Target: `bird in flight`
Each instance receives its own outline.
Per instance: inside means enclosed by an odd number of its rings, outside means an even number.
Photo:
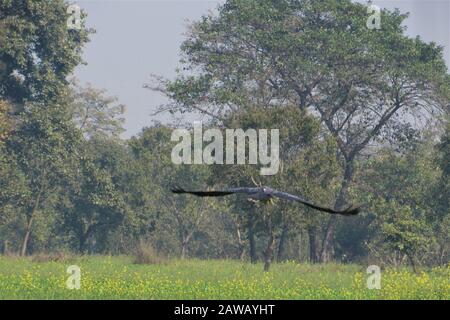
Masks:
[[[187,191],[180,187],[176,187],[171,190],[173,194],[189,194],[201,197],[220,197],[235,194],[245,194],[250,199],[256,201],[260,201],[264,203],[272,202],[274,198],[278,198],[301,203],[311,208],[331,214],[336,214],[348,216],[356,215],[360,212],[360,208],[358,207],[351,206],[344,210],[337,210],[317,205],[301,197],[267,187],[262,186],[260,187],[248,187],[234,188],[218,191]]]

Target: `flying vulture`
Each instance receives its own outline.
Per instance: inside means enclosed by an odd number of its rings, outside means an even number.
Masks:
[[[260,201],[264,203],[271,202],[274,197],[301,203],[311,208],[332,214],[336,214],[348,216],[356,215],[360,212],[360,208],[358,207],[351,206],[346,209],[341,211],[317,205],[309,201],[298,196],[276,190],[269,187],[250,187],[234,188],[218,191],[187,191],[180,187],[176,187],[171,190],[174,194],[191,194],[200,197],[217,197],[226,196],[234,194],[243,194],[247,195],[249,199]]]

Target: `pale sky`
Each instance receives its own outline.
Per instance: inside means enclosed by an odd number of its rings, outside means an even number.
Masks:
[[[142,0],[138,1],[100,0],[79,0],[74,2],[88,13],[87,25],[96,29],[97,33],[91,36],[91,41],[84,50],[84,58],[88,65],[78,67],[75,76],[83,83],[89,82],[99,89],[107,89],[108,95],[117,96],[120,102],[127,106],[125,127],[127,131],[122,137],[127,138],[140,132],[143,127],[151,125],[152,120],[167,121],[168,115],[151,116],[157,106],[167,101],[162,96],[142,87],[150,78],[150,74],[156,74],[168,78],[173,78],[179,61],[179,48],[184,38],[187,22],[196,20],[211,10],[215,10],[221,1],[206,1],[174,0],[164,1]],[[408,29],[407,34],[411,36],[420,35],[426,42],[433,41],[445,47],[447,64],[450,65],[450,0],[383,0],[373,2],[374,4],[391,9],[398,7],[403,12],[410,12],[410,17],[407,23]]]

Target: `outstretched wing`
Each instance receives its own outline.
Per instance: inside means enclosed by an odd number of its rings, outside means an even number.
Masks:
[[[226,190],[216,191],[187,191],[180,187],[176,187],[171,189],[172,193],[177,194],[191,194],[200,197],[217,197],[226,196],[238,193],[249,194],[253,194],[258,192],[260,190],[257,188],[234,188]]]
[[[332,214],[349,215],[356,215],[360,212],[360,208],[356,207],[356,208],[351,206],[346,209],[341,211],[332,209],[327,207],[323,207],[315,204],[305,199],[298,196],[276,190],[275,189],[271,195],[279,198],[298,202],[303,204],[309,207],[314,209]]]

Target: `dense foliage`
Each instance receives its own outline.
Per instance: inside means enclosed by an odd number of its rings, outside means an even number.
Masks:
[[[106,253],[115,254],[130,253],[143,243],[153,246],[161,255],[177,257],[248,259],[253,262],[276,260],[360,262],[371,261],[388,265],[446,265],[450,259],[449,170],[450,155],[448,117],[450,82],[440,47],[404,36],[401,24],[406,17],[398,12],[383,11],[383,29],[374,32],[366,28],[366,7],[346,1],[282,1],[230,0],[220,7],[218,16],[206,16],[192,26],[190,35],[182,47],[184,70],[172,81],[162,80],[153,87],[172,99],[163,109],[173,112],[200,112],[208,116],[204,128],[280,128],[281,171],[275,176],[260,177],[258,166],[176,165],[171,162],[173,125],[154,124],[129,140],[121,139],[124,107],[102,90],[70,84],[66,78],[81,60],[81,48],[88,39],[89,30],[67,30],[65,5],[62,0],[46,1],[20,1],[18,7],[7,0],[0,0],[0,246],[5,254],[31,254],[46,252]],[[341,207],[351,202],[363,203],[363,213],[356,217],[336,219],[296,204],[279,201],[273,206],[260,206],[242,198],[208,199],[171,195],[170,188],[177,184],[194,189],[227,186],[251,186],[255,182],[299,194],[323,205]]]

